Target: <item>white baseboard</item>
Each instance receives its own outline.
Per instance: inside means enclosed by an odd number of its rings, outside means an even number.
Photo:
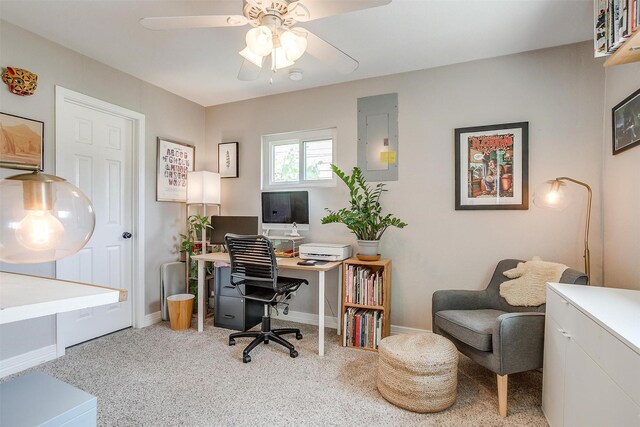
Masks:
[[[318,324],[318,316],[315,314],[293,311],[289,311],[288,315],[283,315],[281,311],[277,316],[274,310],[271,315],[275,319],[285,320],[305,324],[317,326]],[[431,332],[429,329],[421,329],[395,325],[391,325],[391,335],[404,334],[415,334]],[[325,316],[325,327],[336,329],[337,327],[337,317]]]
[[[162,320],[161,317],[161,311],[158,311],[144,316],[144,317],[143,321],[139,328],[143,328],[158,323]]]
[[[53,344],[6,359],[0,361],[0,378],[13,374],[51,360],[57,358],[57,346]]]
[[[391,325],[391,335],[406,334],[415,334],[426,333],[431,332],[431,330],[425,329],[421,329],[408,327],[396,325]]]

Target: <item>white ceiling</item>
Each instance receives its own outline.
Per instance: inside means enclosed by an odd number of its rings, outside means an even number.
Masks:
[[[251,82],[236,80],[242,59],[237,52],[244,47],[244,37],[249,26],[167,31],[150,31],[138,24],[141,17],[212,14],[242,14],[242,0],[203,1],[133,0],[110,1],[98,0],[40,0],[32,1],[0,0],[0,18],[204,106],[216,105],[235,101],[365,78],[434,67],[583,41],[592,38],[593,0],[394,0],[388,5],[315,20],[301,25],[346,52],[361,63],[353,74],[343,76],[309,55],[304,55],[294,66],[304,71],[304,79],[299,82],[288,80],[287,69],[278,72],[270,85],[267,75]]]

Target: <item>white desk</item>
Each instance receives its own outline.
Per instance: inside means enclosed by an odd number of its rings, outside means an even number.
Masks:
[[[324,333],[325,313],[324,309],[325,295],[325,272],[338,268],[338,320],[337,331],[340,335],[341,327],[341,298],[342,286],[342,261],[331,262],[310,266],[302,266],[297,264],[300,258],[295,258],[278,258],[278,265],[279,269],[297,270],[318,272],[319,283],[318,284],[318,326],[319,330],[318,337],[318,354],[324,357]],[[210,254],[198,255],[191,257],[198,261],[198,331],[202,332],[204,328],[205,307],[204,302],[205,262],[230,262],[228,253],[208,253]]]
[[[0,272],[0,324],[8,323],[65,312],[126,301],[127,297],[127,291],[83,283],[18,274],[4,272]]]

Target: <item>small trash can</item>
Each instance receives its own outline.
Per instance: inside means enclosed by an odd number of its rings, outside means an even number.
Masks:
[[[169,314],[170,326],[172,330],[182,330],[189,329],[191,325],[193,306],[195,296],[191,294],[178,294],[167,297],[167,301]]]

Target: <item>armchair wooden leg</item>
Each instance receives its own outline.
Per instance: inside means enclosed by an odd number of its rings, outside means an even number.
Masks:
[[[507,417],[507,397],[508,375],[497,375],[498,400],[499,410],[499,414],[503,417]]]

